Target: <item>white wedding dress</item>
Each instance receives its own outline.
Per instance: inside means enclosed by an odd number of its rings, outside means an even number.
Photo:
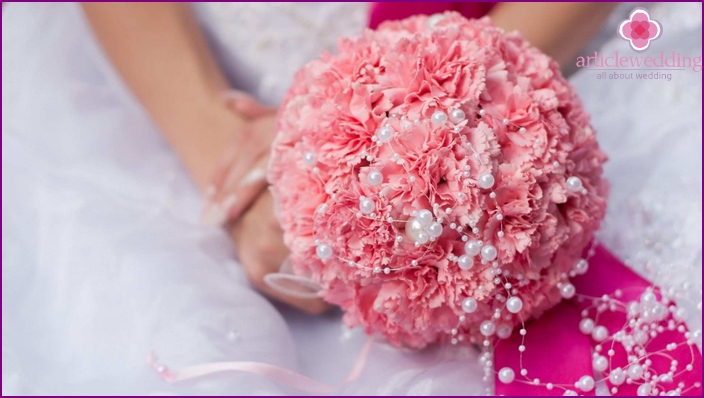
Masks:
[[[202,198],[172,151],[103,56],[77,4],[12,4],[3,9],[2,136],[2,312],[3,394],[302,394],[253,373],[228,373],[176,384],[164,383],[145,361],[150,350],[172,368],[215,361],[258,361],[286,367],[331,385],[345,378],[367,337],[360,331],[342,328],[339,312],[316,318],[273,305],[251,288],[235,257],[232,243],[222,230],[198,224]],[[609,215],[600,235],[605,244],[662,286],[684,292],[683,304],[690,309],[690,328],[701,328],[701,72],[677,71],[671,81],[597,81],[590,71],[578,72],[573,78],[611,159],[607,172],[613,184]],[[333,49],[336,37],[358,33],[366,24],[366,3],[278,4],[200,4],[193,6],[231,83],[274,106],[281,100],[296,69],[324,49]],[[418,353],[393,349],[377,343],[360,378],[335,390],[341,394],[476,395],[487,391],[474,348],[437,347]],[[701,55],[701,4],[664,4],[651,8],[652,15],[664,24],[663,37],[653,43],[653,51],[676,50],[684,54]],[[618,16],[612,17],[605,49],[627,51],[627,42],[613,37]]]

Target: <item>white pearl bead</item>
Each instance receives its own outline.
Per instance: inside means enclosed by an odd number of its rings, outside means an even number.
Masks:
[[[419,234],[424,233],[424,228],[422,224],[415,218],[410,218],[407,222],[405,228],[405,232],[408,237],[411,241],[415,242],[419,241]]]
[[[507,324],[503,324],[497,328],[497,336],[502,339],[506,339],[510,337],[512,333],[513,330],[511,326]]]
[[[593,358],[592,365],[595,371],[599,372],[603,372],[608,368],[609,362],[607,358],[601,355],[598,355]]]
[[[411,121],[407,120],[402,120],[401,123],[401,127],[402,131],[407,132],[411,130],[413,125]]]
[[[311,167],[315,165],[316,161],[315,155],[312,151],[309,151],[305,152],[303,157],[303,161],[305,165]]]
[[[641,330],[639,330],[635,332],[633,336],[635,341],[637,344],[642,346],[646,344],[648,340],[648,334]]]
[[[498,377],[501,382],[505,384],[508,384],[514,381],[515,377],[515,373],[513,369],[508,367],[503,367],[498,373]]]
[[[480,109],[478,113],[480,117],[485,115],[486,114],[486,110],[484,109]]]
[[[522,134],[526,133],[526,131],[527,131],[525,127],[520,127],[519,129],[519,133]]]
[[[495,181],[494,176],[488,173],[484,173],[479,176],[478,183],[479,186],[484,189],[488,189],[494,186]]]
[[[565,299],[571,299],[575,294],[575,286],[570,283],[564,283],[560,288],[560,292],[561,296]]]
[[[323,244],[318,244],[316,248],[316,253],[319,258],[323,260],[329,259],[332,255],[332,248],[330,245],[322,243]]]
[[[473,298],[469,297],[470,298],[465,298],[462,303],[462,310],[466,313],[472,313],[477,310],[478,305],[477,301]]]
[[[375,186],[376,186],[380,185],[383,181],[383,175],[380,171],[376,170],[372,170],[367,176],[367,181],[370,185]]]
[[[657,301],[657,296],[649,289],[642,293],[640,297],[640,301],[648,306],[649,306],[656,303]]]
[[[639,364],[635,363],[630,366],[629,367],[627,371],[629,377],[633,380],[638,380],[642,377],[644,372],[643,367]]]
[[[488,321],[483,321],[480,325],[480,333],[485,336],[490,336],[494,334],[495,330],[495,325],[492,321],[486,320]]]
[[[566,389],[563,395],[564,396],[576,396],[578,395],[575,391],[571,390],[568,389],[567,391]]]
[[[508,311],[514,314],[520,312],[523,306],[523,304],[522,300],[518,297],[513,297],[509,298],[506,303],[506,307]]]
[[[580,275],[586,273],[588,269],[588,264],[587,260],[583,259],[580,259],[575,265],[574,270],[576,273]]]
[[[651,310],[651,312],[655,320],[660,321],[666,319],[668,315],[668,311],[666,307],[662,305],[658,304],[656,304]]]
[[[576,384],[575,383],[576,387],[585,392],[591,391],[594,387],[595,383],[593,377],[586,375],[582,376]]]
[[[443,228],[441,224],[437,222],[434,222],[428,227],[427,231],[428,235],[432,238],[436,238],[442,235],[443,231]]]
[[[680,307],[676,309],[676,310],[673,314],[674,319],[678,320],[679,321],[683,321],[687,316],[687,312],[684,308]]]
[[[385,142],[393,138],[394,132],[392,128],[388,126],[382,126],[382,127],[378,129],[376,135],[379,141],[381,142]]]
[[[609,380],[613,385],[617,386],[623,384],[625,381],[625,375],[622,369],[620,368],[615,368],[613,369],[612,369],[608,376]]]
[[[494,260],[497,256],[497,249],[492,245],[488,244],[481,249],[481,258],[487,261],[491,261]]]
[[[465,114],[463,110],[459,109],[453,109],[450,113],[450,121],[454,124],[458,124],[465,120]]]
[[[421,232],[417,234],[416,244],[417,243],[424,244],[428,242],[430,239],[429,235],[425,232]]]
[[[573,176],[568,178],[566,182],[568,191],[572,192],[576,192],[581,190],[582,188],[582,182],[580,178],[575,176]]]
[[[360,211],[364,214],[371,214],[375,209],[375,205],[374,201],[369,198],[363,196],[361,197],[360,198],[359,207]]]
[[[469,240],[465,245],[465,251],[468,255],[473,256],[474,256],[480,253],[481,249],[481,244],[476,240]]]
[[[585,318],[580,321],[579,328],[580,332],[581,332],[586,335],[590,335],[595,325],[594,321],[589,318]]]
[[[470,256],[465,254],[465,255],[460,256],[458,263],[459,267],[464,270],[468,270],[472,268],[474,264],[474,259]]]
[[[649,383],[645,383],[645,384],[640,385],[637,390],[637,395],[640,396],[650,396],[651,389],[651,385]]]
[[[439,110],[438,110],[433,113],[431,117],[431,121],[435,126],[439,126],[445,123],[448,119],[447,115],[443,112]]]
[[[433,219],[433,213],[428,210],[422,210],[418,212],[416,217],[419,222],[423,227],[427,227],[428,226],[432,223]]]
[[[609,335],[608,329],[606,327],[602,326],[597,326],[593,329],[592,333],[592,337],[595,341],[600,342],[604,341]]]

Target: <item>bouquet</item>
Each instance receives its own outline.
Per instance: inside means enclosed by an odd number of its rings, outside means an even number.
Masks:
[[[342,308],[347,326],[362,326],[368,334],[379,334],[395,345],[419,349],[436,342],[480,344],[486,380],[495,378],[497,395],[564,395],[593,394],[599,380],[615,395],[701,395],[700,331],[689,332],[671,294],[663,293],[592,240],[604,216],[609,185],[601,174],[606,155],[600,150],[583,105],[555,62],[515,33],[506,34],[486,20],[468,20],[455,12],[385,22],[376,30],[339,42],[339,55],[325,54],[299,71],[282,106],[268,174],[294,272],[319,284],[322,298]]]
[[[599,149],[589,118],[571,86],[560,74],[558,64],[515,34],[505,34],[486,19],[470,21],[453,12],[432,17],[420,16],[383,24],[379,29],[339,43],[339,55],[326,54],[299,70],[282,106],[269,174],[294,271],[321,284],[324,299],[343,308],[348,326],[362,325],[368,333],[380,333],[394,343],[417,349],[438,341],[478,343],[488,338],[510,336],[515,326],[540,314],[576,292],[569,277],[586,272],[588,262],[581,256],[604,216],[608,184],[601,174],[606,155]]]

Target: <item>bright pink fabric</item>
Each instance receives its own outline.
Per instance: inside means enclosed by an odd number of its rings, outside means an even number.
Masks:
[[[541,383],[572,384],[583,375],[592,373],[592,366],[589,337],[581,333],[577,326],[580,320],[580,310],[573,302],[564,302],[548,312],[537,321],[529,323],[526,327],[525,342],[526,350],[523,354],[523,367],[529,371],[526,376],[532,380],[538,378]],[[497,373],[495,380],[495,395],[517,396],[528,395],[563,395],[564,390],[560,388],[549,390],[545,387],[518,382],[525,379],[518,373],[520,369],[518,348],[521,344],[521,336],[517,330],[509,339],[499,340],[494,352],[495,368],[497,372],[504,367],[511,367],[516,374],[514,383],[504,384],[499,381]],[[594,395],[594,391],[590,391],[579,395]]]
[[[583,375],[592,375],[590,344],[594,341],[578,331],[581,310],[589,303],[580,304],[574,300],[561,304],[539,319],[526,325],[526,350],[523,357],[524,367],[529,370],[528,377],[556,383],[573,383]],[[589,272],[572,280],[578,293],[599,298],[605,294],[611,295],[619,288],[623,293],[619,300],[625,302],[637,300],[644,290],[652,285],[627,267],[617,258],[600,245],[590,261]],[[647,345],[649,353],[660,350],[670,343],[686,343],[667,353],[684,365],[692,361],[693,370],[675,376],[671,385],[673,390],[679,382],[692,387],[696,381],[701,383],[702,371],[702,357],[695,345],[692,351],[681,333],[665,331]],[[501,342],[496,346],[494,362],[496,371],[508,365],[518,373],[520,367],[518,363],[518,347],[522,342],[517,331],[511,338]],[[497,378],[495,394],[513,396],[522,395],[561,395],[565,391],[556,388],[550,391],[543,387],[516,382],[504,385]],[[626,321],[626,315],[618,312],[605,312],[600,316],[599,324],[606,326],[611,334],[621,329]],[[613,347],[616,353],[611,360],[611,367],[624,367],[628,364],[626,355],[621,346],[617,344]],[[618,396],[636,396],[638,384],[624,384],[618,386]],[[670,366],[670,358],[652,356],[653,368],[666,369]],[[701,386],[684,391],[683,395],[702,396]],[[516,380],[522,379],[517,373]]]
[[[414,15],[422,14],[429,15],[446,11],[457,11],[467,18],[479,18],[485,16],[494,7],[495,3],[491,2],[373,2],[370,8],[369,28],[375,29],[382,22],[389,20],[399,20]]]
[[[599,246],[590,262],[589,272],[575,279],[573,283],[579,293],[597,297],[607,294],[613,294],[615,290],[621,289],[623,293],[619,300],[624,302],[637,301],[645,289],[653,285],[638,275],[627,267],[616,257],[603,247]],[[696,382],[702,382],[702,359],[701,354],[695,345],[693,350],[686,344],[683,334],[676,331],[665,331],[649,341],[647,349],[651,352],[662,350],[669,343],[685,343],[667,353],[682,364],[688,363],[693,359],[693,370],[674,377],[673,382],[668,384],[674,389],[679,382],[684,382],[685,386],[691,386]],[[611,335],[621,329],[626,321],[626,314],[618,312],[606,312],[601,315],[599,323],[607,327]],[[611,359],[612,367],[625,367],[628,363],[626,354],[620,345],[615,345],[614,349],[616,353]],[[662,356],[652,356],[653,368],[660,369],[668,369],[670,365],[670,359]],[[638,384],[629,385],[625,383],[618,387],[618,396],[636,395]],[[683,395],[698,396],[703,395],[701,386],[685,392]]]

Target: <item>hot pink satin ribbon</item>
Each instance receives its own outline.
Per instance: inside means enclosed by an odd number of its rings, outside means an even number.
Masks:
[[[155,355],[151,352],[148,358],[148,364],[158,372],[166,382],[178,382],[222,372],[237,371],[260,375],[280,384],[292,387],[299,390],[313,394],[330,394],[343,385],[355,380],[360,376],[366,365],[367,359],[373,343],[373,339],[369,338],[362,348],[355,361],[352,369],[344,380],[334,385],[326,384],[285,368],[264,363],[248,361],[217,362],[195,365],[176,370],[171,370],[167,367],[156,362]]]
[[[564,302],[539,319],[526,325],[527,331],[524,344],[527,348],[523,355],[523,367],[529,370],[527,377],[545,382],[572,384],[583,375],[592,375],[591,352],[593,340],[580,332],[578,327],[581,311],[590,304],[574,300]],[[652,285],[632,271],[602,246],[597,246],[595,254],[591,259],[588,273],[574,279],[573,283],[580,294],[596,297],[606,294],[611,295],[618,289],[622,290],[621,302],[636,301],[645,289]],[[702,358],[698,348],[687,345],[682,333],[667,330],[648,342],[647,350],[653,352],[664,349],[667,344],[678,343],[677,348],[666,353],[681,364],[692,363],[693,369],[675,376],[670,384],[673,390],[681,381],[688,387],[702,382]],[[511,338],[499,342],[494,351],[495,370],[508,366],[517,372],[520,367],[518,361],[518,347],[521,343],[521,336],[516,332]],[[518,396],[525,395],[562,395],[565,390],[556,388],[549,390],[545,387],[518,382],[503,385],[496,376],[496,395]],[[599,324],[608,327],[610,334],[621,330],[626,321],[626,315],[618,312],[604,312],[599,319]],[[615,354],[611,360],[611,367],[627,368],[628,361],[625,351],[618,343],[614,348]],[[652,368],[669,369],[671,358],[663,356],[652,356]],[[636,395],[638,384],[622,384],[615,395]],[[701,385],[684,391],[683,395],[703,395]],[[593,395],[593,391],[587,394],[580,391],[581,395]],[[607,382],[609,389],[613,386]]]
[[[375,29],[382,22],[388,20],[397,20],[420,14],[429,15],[451,10],[456,11],[460,13],[467,18],[480,18],[484,16],[492,9],[495,4],[494,2],[433,2],[375,2],[371,4],[369,18],[369,27]]]

